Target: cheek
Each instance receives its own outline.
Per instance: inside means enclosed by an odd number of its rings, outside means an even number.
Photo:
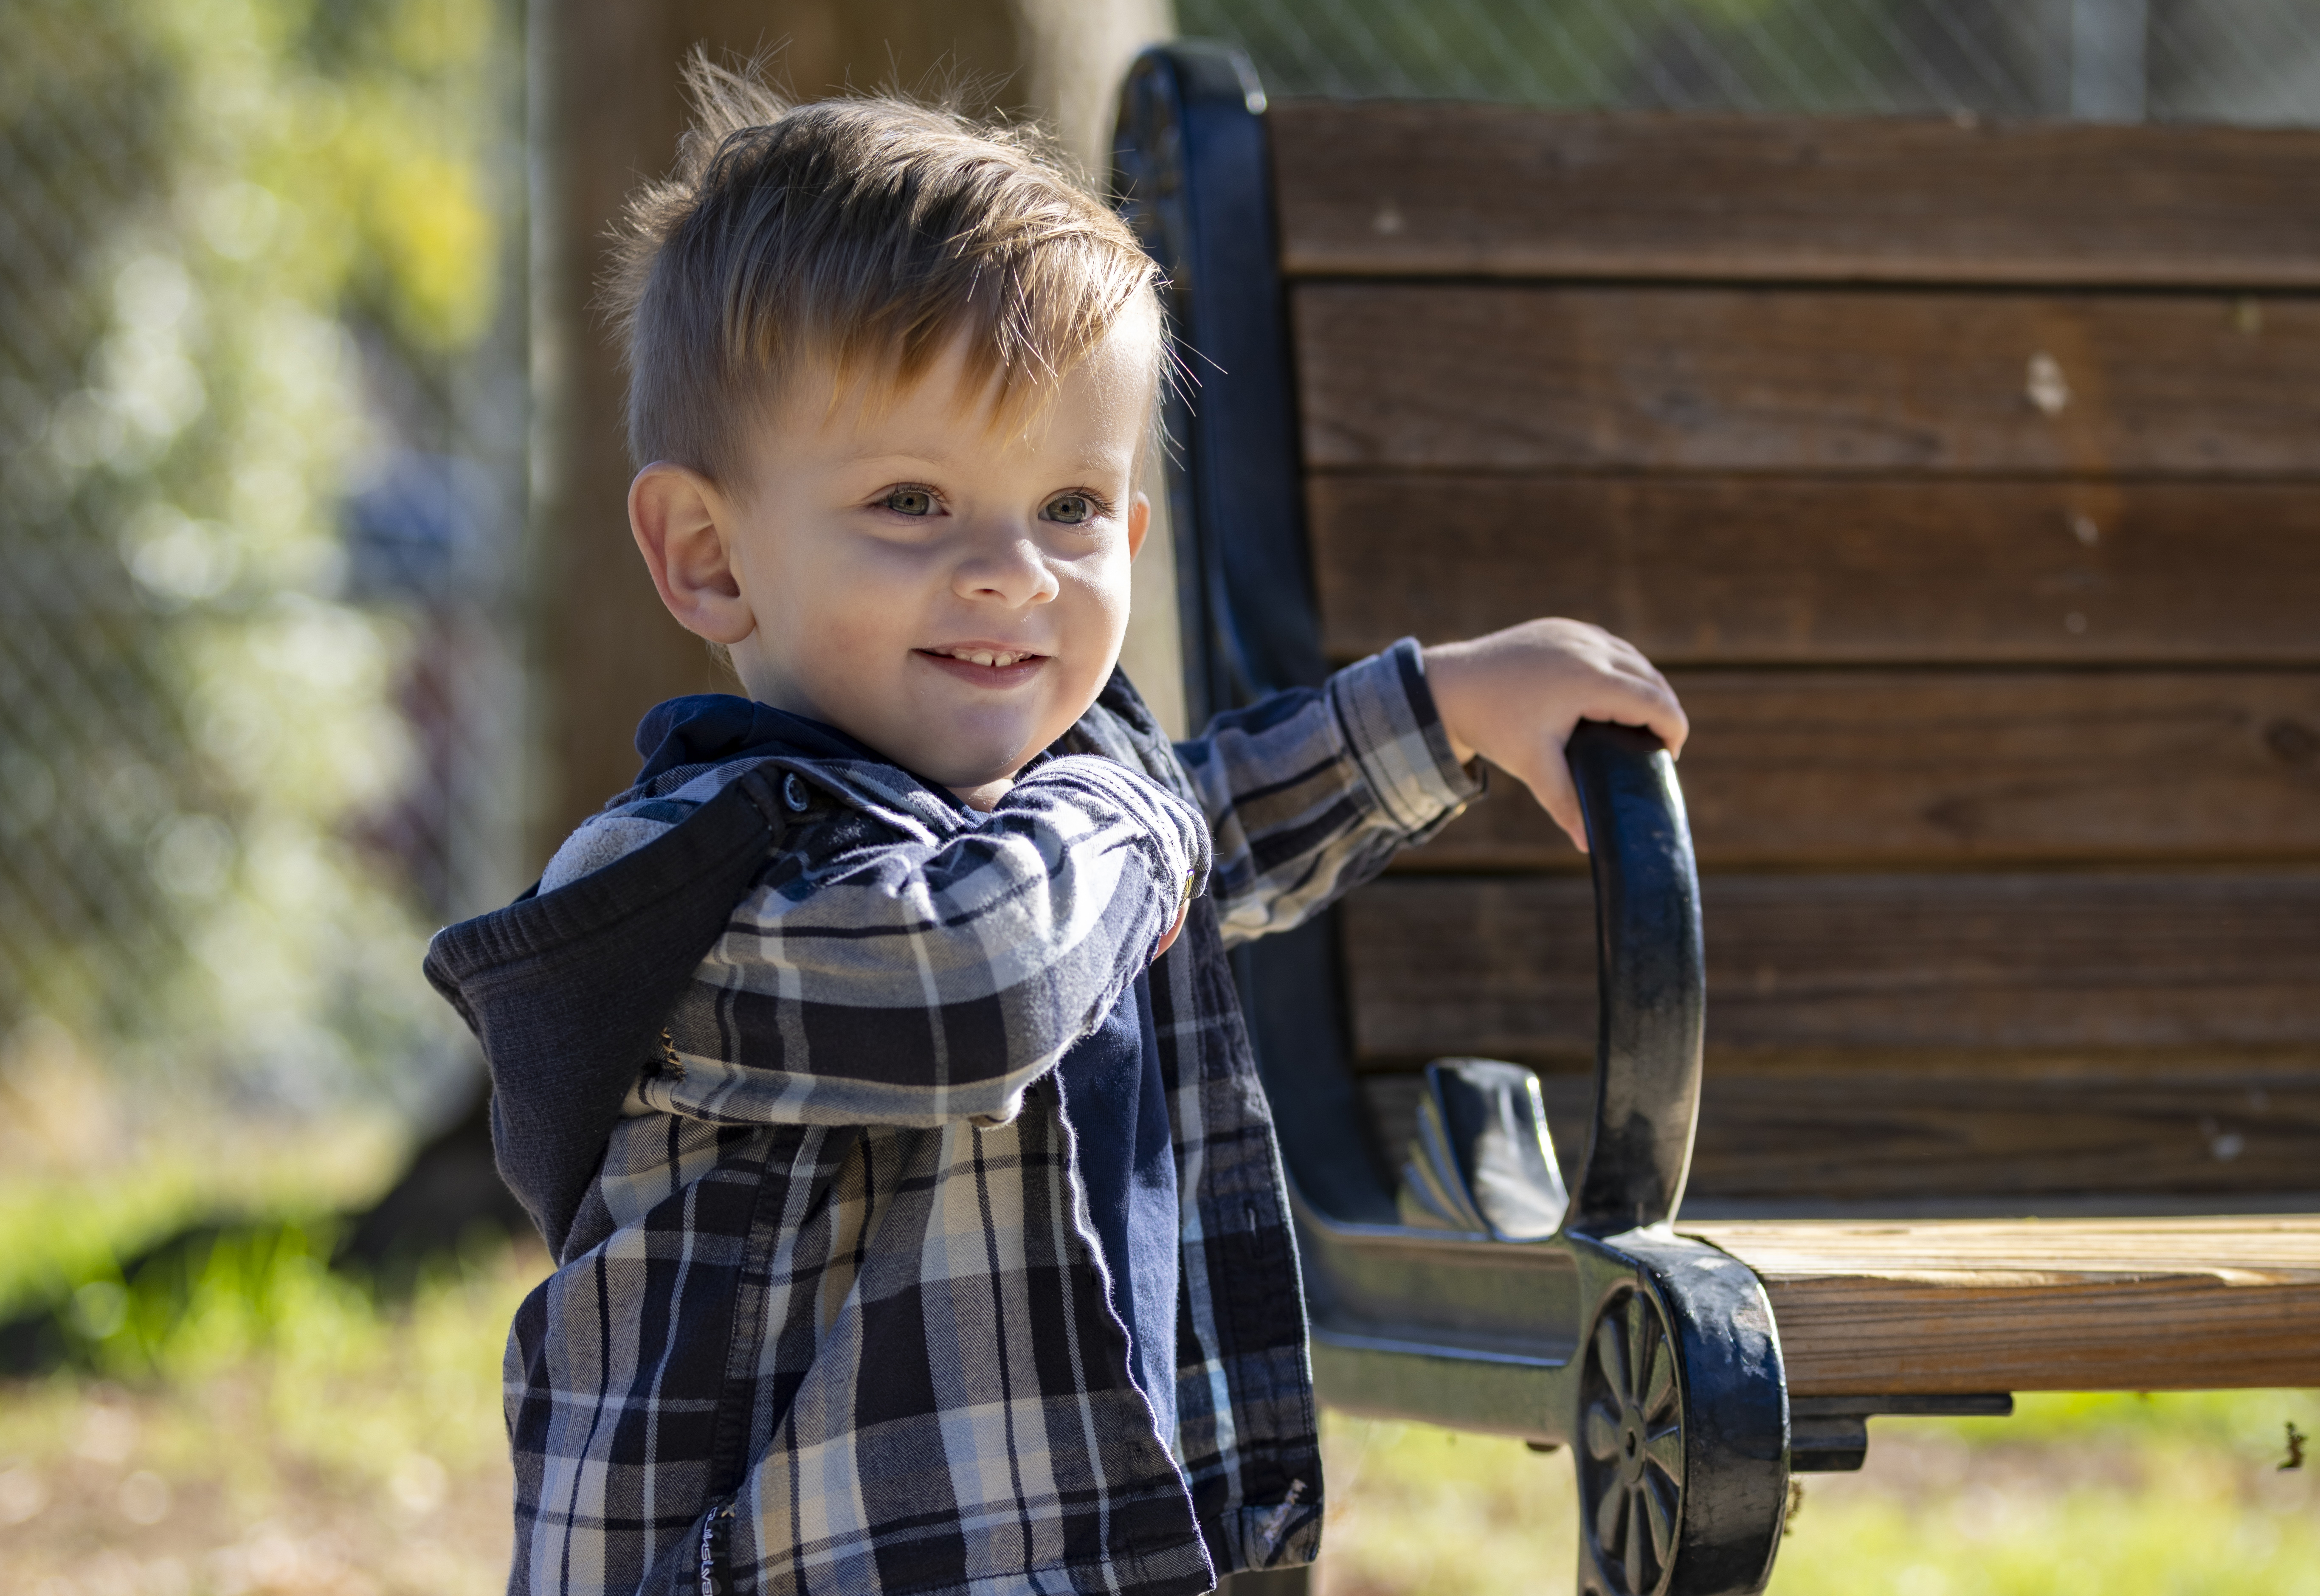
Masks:
[[[1074,719],[1101,691],[1116,661],[1126,637],[1129,615],[1128,561],[1124,547],[1077,562],[1064,580],[1063,601],[1073,607],[1066,634],[1072,644],[1073,669],[1056,685],[1072,703]]]
[[[794,549],[770,575],[777,645],[828,657],[888,649],[895,639],[911,634],[925,612],[929,594],[940,584],[924,554],[865,539],[833,536]]]
[[[1116,633],[1124,631],[1129,612],[1130,561],[1124,538],[1073,562],[1061,579],[1073,603],[1086,614],[1090,621],[1104,625]]]

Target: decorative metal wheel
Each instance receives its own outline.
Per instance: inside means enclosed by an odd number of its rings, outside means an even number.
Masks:
[[[1581,1445],[1576,1448],[1583,1533],[1598,1575],[1613,1596],[1653,1596],[1665,1587],[1673,1557],[1683,1494],[1682,1406],[1670,1334],[1661,1310],[1648,1294],[1628,1286],[1606,1301],[1588,1349],[1581,1390]]]

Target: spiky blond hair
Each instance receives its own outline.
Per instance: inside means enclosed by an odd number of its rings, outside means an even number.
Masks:
[[[784,376],[817,366],[892,390],[920,377],[956,337],[966,337],[968,383],[998,382],[1000,415],[1027,413],[1109,333],[1128,307],[1154,295],[1158,271],[1128,227],[1077,178],[1053,140],[1036,128],[979,120],[890,93],[793,104],[766,84],[757,66],[729,69],[696,50],[684,72],[694,115],[672,174],[631,195],[603,300],[621,337],[629,372],[628,439],[636,465],[667,459],[736,486],[745,430],[763,416]]]

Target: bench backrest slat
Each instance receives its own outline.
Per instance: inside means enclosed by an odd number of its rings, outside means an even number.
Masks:
[[[1579,470],[1875,474],[2320,477],[2320,299],[2114,292],[2080,294],[1326,283],[1292,290],[1306,460],[1316,470],[1428,471]]]
[[[1703,880],[1703,911],[1712,925],[1708,975],[1717,1047],[1725,1054],[1822,1055],[1795,1062],[1843,1066],[1857,1056],[1913,1048],[2066,1055],[2157,1047],[2197,1066],[2238,1049],[2306,1045],[2320,1028],[2320,896],[2308,882],[2259,875],[2040,875],[2019,873],[1809,875],[1713,875]],[[1583,877],[1405,878],[1358,899],[1346,921],[1356,1040],[1371,1057],[1418,1063],[1439,1055],[1586,1056],[1594,1046],[1590,890]]]
[[[1978,480],[1783,476],[1436,476],[1329,473],[1308,479],[1308,512],[1327,650],[1340,661],[1361,657],[1410,631],[1432,639],[1465,636],[1566,608],[1601,621],[1667,665],[2304,666],[2320,663],[2320,493],[2313,484],[2078,478]]]
[[[1293,276],[1503,276],[1536,277],[2320,288],[2320,213],[2309,202],[2319,132],[2229,129],[1742,117],[1545,114],[1501,105],[1284,103],[1270,115],[1284,271]]]
[[[2320,676],[2306,672],[1759,671],[1676,670],[1672,678],[1707,738],[1682,760],[1695,845],[1709,869],[1790,866],[1907,869],[1967,866],[2016,869],[2045,864],[2103,865],[2130,855],[2142,865],[2209,865],[2320,856]],[[1536,870],[1570,861],[1570,848],[1537,807],[1509,796],[1482,804],[1427,849],[1430,868]]]

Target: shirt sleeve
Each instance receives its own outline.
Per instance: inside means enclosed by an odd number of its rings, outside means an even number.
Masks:
[[[1197,789],[1215,839],[1214,893],[1226,941],[1232,944],[1292,928],[1377,873],[1400,848],[1428,838],[1483,791],[1482,781],[1455,760],[1425,676],[1422,653],[1414,639],[1404,639],[1382,653],[1346,667],[1319,688],[1286,691],[1212,721],[1203,736],[1176,748]]]
[[[1210,846],[1205,820],[1148,777],[1098,757],[1055,758],[1023,779],[972,830],[938,842],[897,841],[857,848],[799,874],[775,868],[744,897],[671,1021],[672,1063],[641,1085],[644,1106],[718,1121],[927,1126],[961,1119],[1002,1122],[1019,1111],[1025,1089],[1110,1012],[1210,871]]]

